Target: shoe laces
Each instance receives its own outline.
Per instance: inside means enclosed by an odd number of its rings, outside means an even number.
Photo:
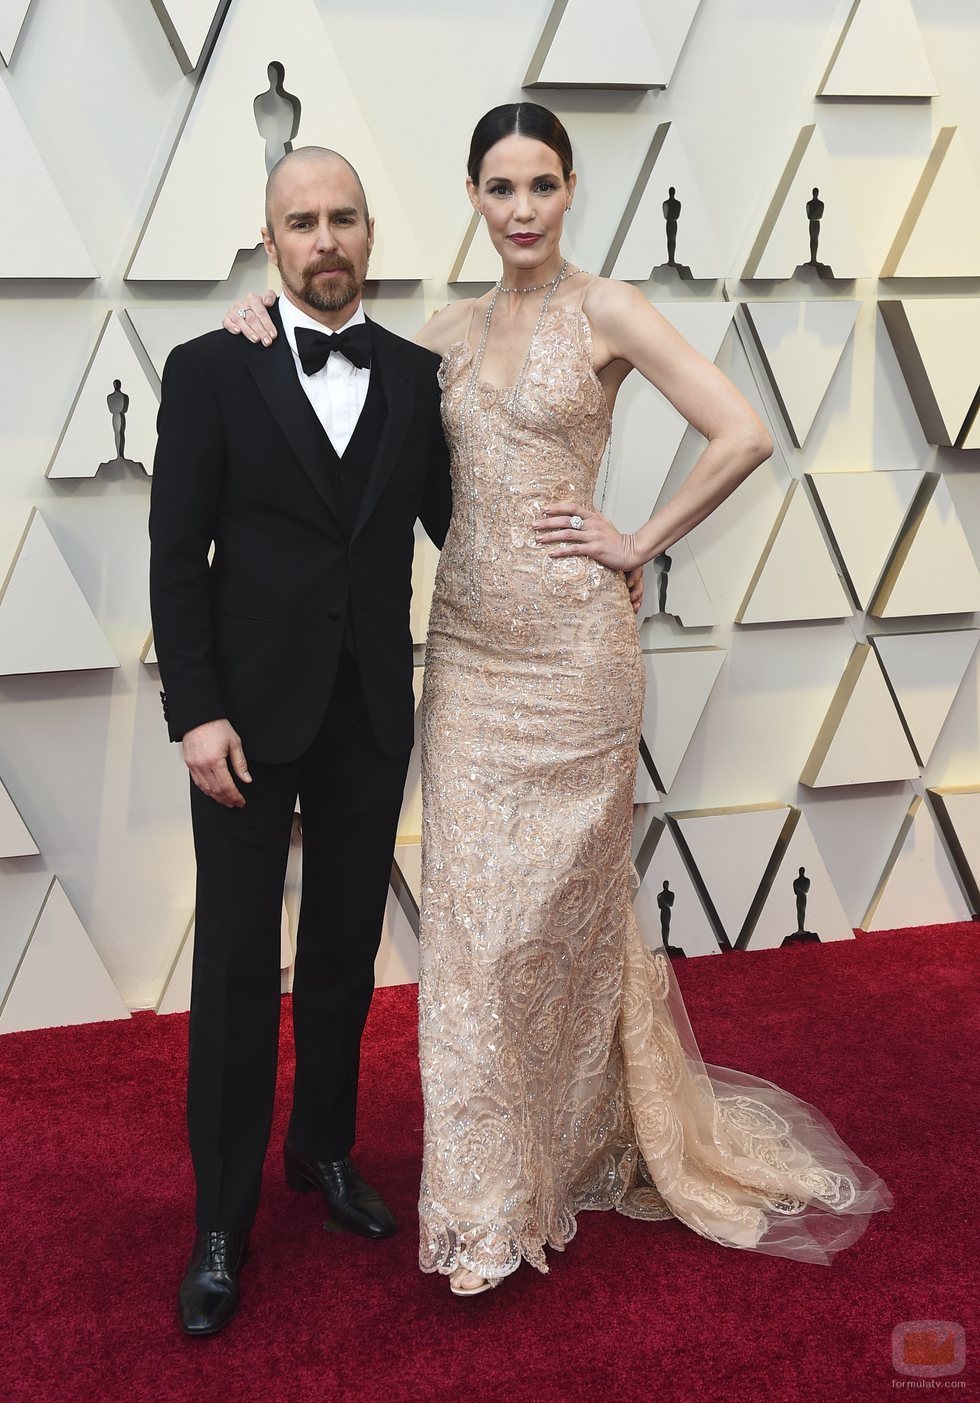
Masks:
[[[227,1259],[229,1244],[229,1235],[223,1231],[208,1231],[203,1234],[203,1254],[204,1262],[209,1270],[227,1271]]]

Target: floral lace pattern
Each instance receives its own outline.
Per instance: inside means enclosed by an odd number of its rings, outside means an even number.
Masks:
[[[489,1279],[509,1275],[523,1260],[546,1272],[545,1247],[561,1251],[574,1235],[579,1210],[611,1208],[647,1221],[677,1218],[712,1241],[823,1262],[862,1231],[869,1213],[891,1205],[886,1186],[849,1151],[819,1112],[766,1081],[703,1064],[666,954],[644,947],[631,906],[637,880],[630,856],[633,787],[644,691],[642,656],[624,578],[588,560],[551,560],[530,527],[545,501],[564,496],[591,501],[610,423],[605,396],[592,368],[591,335],[579,302],[551,308],[531,350],[519,402],[511,408],[509,392],[482,383],[467,395],[472,348],[461,341],[444,356],[440,374],[456,507],[439,565],[430,619],[422,706],[423,852],[419,1005],[421,1070],[425,1104],[420,1255],[422,1270],[449,1273],[461,1265]],[[482,584],[476,603],[468,584],[472,559],[478,559]]]

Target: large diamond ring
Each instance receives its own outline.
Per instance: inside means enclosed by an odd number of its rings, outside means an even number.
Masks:
[[[247,318],[251,309],[247,307],[238,310],[238,314],[240,318],[245,319]]]
[[[584,519],[579,515],[575,515],[570,518],[570,526],[572,529],[579,530],[583,529],[584,525]]]

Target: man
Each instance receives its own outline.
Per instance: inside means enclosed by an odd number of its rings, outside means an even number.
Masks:
[[[335,1225],[377,1239],[396,1230],[390,1211],[352,1165],[360,1036],[370,1002],[396,827],[414,727],[409,609],[415,520],[441,547],[451,512],[448,455],[440,424],[436,356],[365,319],[360,298],[375,234],[359,177],[343,156],[309,146],[284,156],[269,175],[263,243],[280,271],[284,294],[272,315],[278,334],[269,349],[219,331],[175,348],[165,368],[150,512],[152,617],[170,737],[181,742],[189,773],[198,880],[189,1044],[188,1125],[197,1186],[197,1238],[178,1298],[183,1328],[194,1336],[215,1333],[234,1316],[271,1122],[278,1048],[280,911],[292,816],[298,794],[303,817],[304,876],[293,994],[296,1073],[284,1157],[289,1186],[320,1191]]]

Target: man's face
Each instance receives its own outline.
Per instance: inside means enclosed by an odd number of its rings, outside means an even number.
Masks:
[[[266,252],[279,269],[284,289],[294,302],[326,325],[340,325],[353,312],[363,284],[374,239],[374,220],[365,218],[363,194],[349,167],[342,160],[329,158],[291,163],[278,176],[271,194],[269,210],[270,226],[262,230]]]

